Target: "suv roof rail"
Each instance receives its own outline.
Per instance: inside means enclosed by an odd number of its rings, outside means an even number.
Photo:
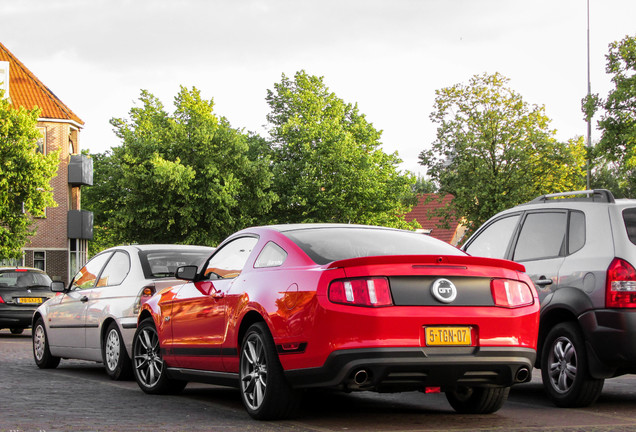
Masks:
[[[609,203],[614,203],[615,201],[613,194],[609,190],[603,189],[597,189],[593,190],[588,190],[567,192],[548,194],[540,196],[529,202],[528,204],[533,203],[543,203],[548,201],[549,199],[567,197],[579,195],[587,195],[584,197],[574,198],[570,198],[571,200],[582,201],[587,201]]]

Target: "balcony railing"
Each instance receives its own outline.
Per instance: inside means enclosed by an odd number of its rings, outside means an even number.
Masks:
[[[85,185],[89,186],[93,184],[93,162],[91,158],[85,155],[76,154],[78,155],[71,155],[70,162],[68,168],[68,182],[69,184],[78,186]]]
[[[93,213],[85,210],[69,210],[67,217],[67,232],[68,238],[93,240]]]

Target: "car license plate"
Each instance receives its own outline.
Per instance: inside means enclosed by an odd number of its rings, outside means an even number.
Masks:
[[[471,328],[466,326],[460,327],[448,327],[435,326],[431,327],[425,327],[426,345],[429,346],[472,346]]]
[[[42,299],[41,298],[37,298],[29,297],[27,298],[17,298],[17,303],[24,304],[38,304],[42,303]]]

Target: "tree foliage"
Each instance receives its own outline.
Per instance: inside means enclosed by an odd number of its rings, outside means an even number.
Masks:
[[[601,110],[601,117],[597,124],[602,133],[600,141],[595,148],[594,155],[597,159],[596,163],[595,176],[596,185],[608,188],[618,195],[634,197],[635,190],[633,176],[636,171],[636,36],[626,36],[623,40],[610,43],[609,52],[606,56],[606,72],[612,76],[611,80],[614,86],[609,92],[607,98],[603,99],[598,94],[590,95],[583,99],[582,108],[586,119],[591,119],[596,112]]]
[[[427,167],[429,175],[440,187],[440,192],[453,194],[454,199],[448,208],[443,210],[444,216],[454,215],[465,219],[470,233],[497,212],[529,200],[541,194],[574,189],[584,184],[585,150],[582,137],[562,143],[556,141],[543,107],[531,105],[525,102],[519,94],[507,86],[509,80],[499,74],[474,75],[467,85],[459,84],[436,91],[435,105],[429,119],[438,125],[436,139],[429,150],[421,151],[420,163]]]
[[[141,107],[131,108],[128,119],[115,118],[110,121],[123,144],[108,153],[95,158],[95,183],[84,196],[85,206],[95,211],[95,222],[104,242],[173,243],[214,245],[234,231],[259,222],[269,210],[275,197],[269,190],[271,178],[267,156],[250,147],[261,143],[253,137],[231,127],[228,120],[213,113],[213,100],[202,100],[199,90],[182,88],[174,100],[175,112],[168,114],[159,100],[147,91],[142,91],[140,98]]]
[[[385,154],[380,147],[381,132],[375,129],[359,111],[357,105],[346,103],[329,90],[321,77],[312,76],[301,70],[291,79],[283,75],[280,83],[275,84],[274,90],[268,90],[266,99],[271,110],[267,117],[270,129],[274,179],[274,189],[279,198],[273,209],[273,220],[282,223],[307,222],[325,222],[360,223],[404,227],[410,226],[403,217],[413,203],[412,185],[416,181],[412,175],[401,173],[397,168],[401,161],[396,154]]]
[[[41,136],[37,128],[37,120],[40,113],[39,109],[27,110],[22,107],[15,109],[8,100],[3,97],[3,91],[0,91],[0,259],[20,258],[22,254],[22,249],[34,233],[32,217],[44,216],[46,207],[56,207],[58,203],[54,201],[50,181],[57,173],[59,152],[52,152],[45,156],[37,151],[37,139]]]

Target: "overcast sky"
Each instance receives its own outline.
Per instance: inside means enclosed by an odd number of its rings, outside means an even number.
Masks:
[[[347,102],[357,102],[360,110],[377,129],[383,130],[382,141],[385,152],[399,152],[405,170],[424,173],[418,162],[418,152],[429,147],[435,137],[435,126],[429,120],[436,89],[467,81],[475,74],[499,72],[511,80],[509,85],[529,103],[544,105],[560,140],[587,134],[579,104],[587,91],[586,0],[127,0],[0,0],[0,41],[86,123],[80,138],[80,147],[97,154],[120,144],[109,123],[111,117],[126,117],[144,88],[160,98],[171,113],[179,85],[198,88],[206,99],[214,98],[216,114],[227,117],[232,126],[265,134],[267,90],[280,81],[282,73],[291,76],[300,69],[325,78],[326,86]],[[592,92],[606,96],[611,86],[605,71],[605,57],[610,42],[636,35],[636,0],[590,0]]]

